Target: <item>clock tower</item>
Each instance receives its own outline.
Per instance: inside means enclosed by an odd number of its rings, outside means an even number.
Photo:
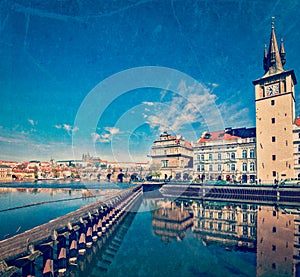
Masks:
[[[283,41],[281,41],[279,50],[275,34],[274,22],[272,22],[271,34],[268,50],[265,45],[263,65],[265,72],[263,76],[253,82],[255,89],[256,113],[256,128],[257,140],[256,144],[257,158],[257,177],[263,182],[268,183],[283,179],[295,177],[294,169],[293,146],[293,125],[295,117],[295,98],[294,85],[297,83],[295,75],[293,70],[284,70],[284,66],[286,61]]]

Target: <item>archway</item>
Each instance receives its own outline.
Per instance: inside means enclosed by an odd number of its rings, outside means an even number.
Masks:
[[[123,182],[124,174],[123,173],[119,173],[117,178],[119,183],[120,181],[122,183]]]

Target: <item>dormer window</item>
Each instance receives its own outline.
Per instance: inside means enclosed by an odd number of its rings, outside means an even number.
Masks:
[[[211,134],[210,133],[206,133],[204,136],[204,139],[210,139],[211,138]]]

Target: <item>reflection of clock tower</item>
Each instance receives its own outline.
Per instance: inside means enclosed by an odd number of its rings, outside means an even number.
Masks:
[[[279,180],[294,177],[293,142],[293,124],[295,117],[295,103],[294,86],[296,83],[296,78],[293,70],[284,70],[283,66],[285,63],[285,53],[282,40],[279,51],[274,29],[274,22],[272,22],[272,27],[269,47],[268,52],[265,47],[263,62],[265,73],[260,79],[253,81],[255,86],[256,116],[257,152],[257,176],[264,182],[272,182],[276,179]]]

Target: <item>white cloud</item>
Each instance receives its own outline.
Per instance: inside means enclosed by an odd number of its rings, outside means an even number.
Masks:
[[[106,132],[107,131],[112,135],[118,134],[120,132],[119,128],[113,127],[105,127]]]
[[[72,135],[72,133],[74,133],[79,130],[79,128],[75,126],[74,127],[65,123],[61,125],[58,125],[60,124],[54,125],[54,128],[58,129],[62,129],[66,131],[68,131],[66,132],[70,135]]]
[[[67,131],[68,132],[70,132],[72,128],[72,126],[67,124],[63,124],[63,129]]]
[[[110,134],[106,134],[108,133],[104,134],[92,133],[91,135],[94,143],[99,142],[104,143],[108,143],[111,141],[112,135]]]
[[[240,102],[232,103],[224,102],[218,106],[221,112],[224,119],[224,121],[226,125],[225,127],[251,127],[255,124],[249,119],[249,110],[250,109],[241,107],[241,106]]]
[[[92,133],[91,135],[94,143],[98,141],[99,138],[100,140],[100,135],[97,133]]]
[[[91,133],[92,138],[94,143],[99,142],[103,143],[107,143],[111,142],[112,138],[112,136],[120,133],[120,129],[115,127],[105,127],[104,130],[108,133],[97,134],[99,133]]]
[[[143,101],[145,102],[141,102],[144,104],[150,106],[154,106],[154,104],[155,103],[151,102]]]
[[[36,124],[36,122],[34,120],[30,119],[28,119],[28,122],[33,126],[37,125]]]
[[[180,95],[173,95],[171,100],[158,105],[155,105],[148,114],[148,123],[153,128],[157,128],[161,131],[167,130],[171,130],[176,133],[181,132],[185,129],[185,127],[194,123],[200,123],[205,125],[212,124],[217,124],[211,119],[213,118],[216,122],[219,112],[218,108],[215,104],[217,97],[216,95],[212,93],[213,88],[209,88],[199,83],[189,86],[186,85],[185,81],[181,81],[178,87],[178,91]],[[145,118],[144,113],[143,116]]]
[[[74,133],[79,130],[79,128],[75,126],[72,131]]]

